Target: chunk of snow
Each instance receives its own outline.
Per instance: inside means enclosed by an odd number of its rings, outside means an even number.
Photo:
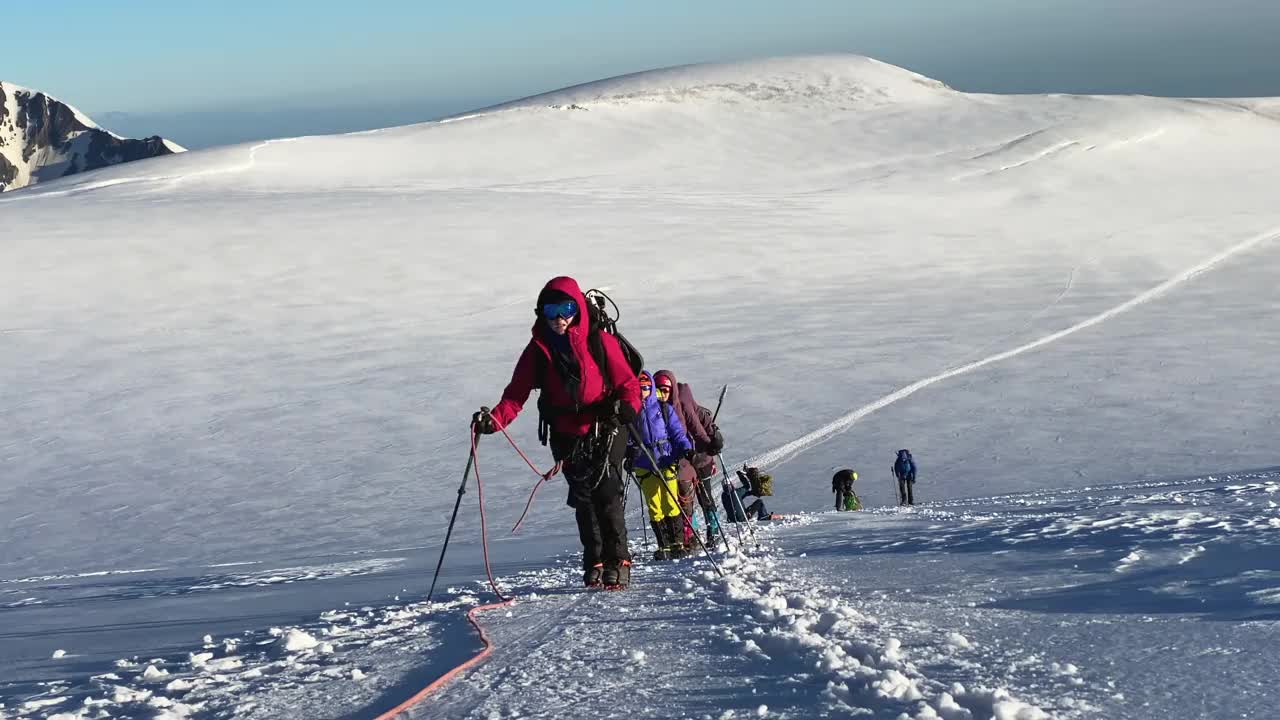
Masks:
[[[291,628],[285,632],[280,642],[283,648],[288,652],[297,652],[314,648],[320,643],[317,639],[304,631],[295,628]]]
[[[148,690],[137,690],[124,686],[113,686],[112,700],[118,704],[122,704],[136,702],[144,702],[152,696],[152,691]]]
[[[19,706],[19,711],[24,714],[33,712],[39,709],[63,703],[69,698],[62,696],[61,697],[45,698],[37,699],[28,701]]]
[[[58,659],[62,658],[66,656],[66,651],[62,649],[56,649],[52,655],[52,659]]]

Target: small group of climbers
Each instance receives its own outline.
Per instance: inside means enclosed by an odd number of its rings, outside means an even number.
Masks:
[[[568,505],[573,508],[583,550],[583,579],[585,586],[618,589],[629,587],[631,562],[624,516],[625,475],[633,475],[643,494],[657,542],[656,560],[682,558],[693,549],[695,502],[701,511],[708,545],[713,545],[722,521],[715,502],[717,463],[724,442],[711,411],[697,403],[688,384],[678,382],[671,370],[644,371],[627,351],[632,349],[616,335],[593,326],[587,299],[574,278],[560,276],[549,281],[538,295],[532,332],[497,406],[473,414],[474,431],[488,435],[514,422],[534,388],[539,390],[539,434],[568,482]],[[737,472],[740,483],[726,482],[720,494],[727,522],[772,519],[760,496],[772,495],[772,477],[748,466]],[[912,505],[916,468],[909,450],[900,450],[892,470],[899,486],[900,504]],[[832,478],[837,510],[857,510],[862,505],[852,487],[858,473],[846,468]]]
[[[914,505],[914,487],[918,469],[909,449],[900,449],[890,470],[897,482],[898,505]],[[861,509],[862,505],[852,486],[858,478],[858,474],[854,470],[846,468],[838,471],[832,476],[832,491],[836,496],[835,506],[837,511],[849,511]]]
[[[657,539],[656,560],[683,557],[692,548],[694,503],[701,509],[710,542],[720,529],[714,493],[717,457],[723,449],[723,438],[715,424],[713,413],[697,403],[688,384],[680,383],[669,369],[652,373],[632,367],[625,345],[613,334],[592,327],[588,300],[573,277],[556,277],[546,284],[537,298],[532,336],[517,361],[512,377],[495,407],[473,414],[475,432],[489,434],[505,428],[518,416],[533,389],[539,389],[540,432],[569,484],[568,503],[574,510],[583,549],[583,584],[621,590],[629,585],[631,562],[623,511],[625,474],[633,474],[641,487]]]

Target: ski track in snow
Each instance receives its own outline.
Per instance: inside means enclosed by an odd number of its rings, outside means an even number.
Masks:
[[[861,419],[889,405],[912,395],[921,390],[946,380],[1037,349],[1084,330],[1093,327],[1130,310],[1142,306],[1234,257],[1280,236],[1280,228],[1274,228],[1238,243],[1125,302],[1068,327],[1017,347],[923,379],[895,391],[785,445],[747,460],[745,464],[767,468],[792,458],[801,452],[845,431]]]
[[[1082,264],[1076,264],[1070,271],[1064,285],[1054,299],[1029,316],[1018,327],[991,341],[984,344],[976,350],[968,354],[960,361],[954,364],[951,369],[961,367],[970,362],[972,358],[981,356],[992,348],[1001,344],[1016,336],[1031,327],[1034,323],[1059,304],[1070,292],[1073,288]]]

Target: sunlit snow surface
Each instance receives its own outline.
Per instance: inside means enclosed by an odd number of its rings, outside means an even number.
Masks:
[[[499,651],[474,680],[441,696],[453,716],[715,716],[843,716],[862,706],[876,717],[1174,716],[1187,708],[1258,713],[1265,704],[1280,586],[1267,535],[1276,521],[1269,468],[1277,465],[1273,359],[1280,350],[1280,274],[1276,102],[1058,96],[971,96],[864,58],[824,57],[663,72],[594,84],[445,122],[343,136],[272,141],[134,163],[8,194],[0,201],[0,527],[0,714],[24,717],[181,715],[185,705],[216,716],[366,717],[389,707],[476,648],[458,608],[482,599],[474,488],[465,496],[440,605],[422,604],[465,459],[469,412],[496,400],[527,334],[537,289],[556,273],[610,288],[629,338],[711,402],[721,383],[731,385],[721,417],[731,463],[761,458],[780,480],[771,508],[794,513],[828,507],[831,471],[855,466],[868,506],[891,503],[888,468],[899,446],[916,452],[926,509],[806,518],[732,564],[733,582],[641,566],[630,594],[574,593],[573,538],[560,485],[542,491],[520,537],[507,537],[535,478],[500,437],[480,443],[495,570],[524,598],[508,617],[490,614]],[[526,416],[514,438],[547,466]],[[575,703],[605,681],[616,706]]]
[[[804,514],[758,526],[733,553],[717,552],[723,580],[705,559],[658,564],[638,560],[633,590],[616,594],[577,589],[576,558],[564,557],[499,577],[518,602],[480,616],[497,650],[479,670],[410,713],[408,717],[752,717],[764,705],[766,717],[1002,718],[1213,717],[1225,706],[1248,714],[1269,707],[1273,693],[1264,679],[1217,682],[1275,659],[1280,582],[1276,527],[1280,525],[1280,471],[1228,477],[1047,491],[842,514]],[[83,712],[70,717],[149,717],[161,710],[207,717],[366,717],[388,708],[478,649],[460,611],[492,597],[485,587],[450,586],[443,601],[338,608],[299,621],[192,642],[186,652],[125,658],[92,678],[24,688],[28,703],[64,698],[57,707]],[[583,696],[609,698],[609,707],[588,713]],[[19,705],[19,717],[39,717],[47,706]],[[140,592],[149,583],[137,577],[126,585]]]

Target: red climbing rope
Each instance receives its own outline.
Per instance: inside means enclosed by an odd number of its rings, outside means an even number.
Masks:
[[[538,490],[544,482],[559,473],[563,465],[558,461],[546,472],[539,471],[506,431],[502,429],[501,431],[513,448],[526,463],[540,478],[532,490],[523,512],[511,531],[513,534],[519,531],[525,519]]]
[[[491,572],[487,543],[487,537],[486,518],[484,510],[483,489],[478,465],[477,446],[477,436],[473,433],[471,437],[471,451],[477,490],[478,501],[481,524],[482,550],[486,573],[492,589],[500,600],[509,601],[498,588]]]
[[[492,653],[493,646],[487,635],[474,616],[480,612],[507,606],[512,604],[513,600],[508,599],[501,602],[478,606],[469,610],[466,616],[471,625],[475,627],[484,646],[482,651],[468,660],[452,669],[395,707],[377,716],[375,720],[390,720],[418,703],[460,674],[471,668],[479,663]]]

